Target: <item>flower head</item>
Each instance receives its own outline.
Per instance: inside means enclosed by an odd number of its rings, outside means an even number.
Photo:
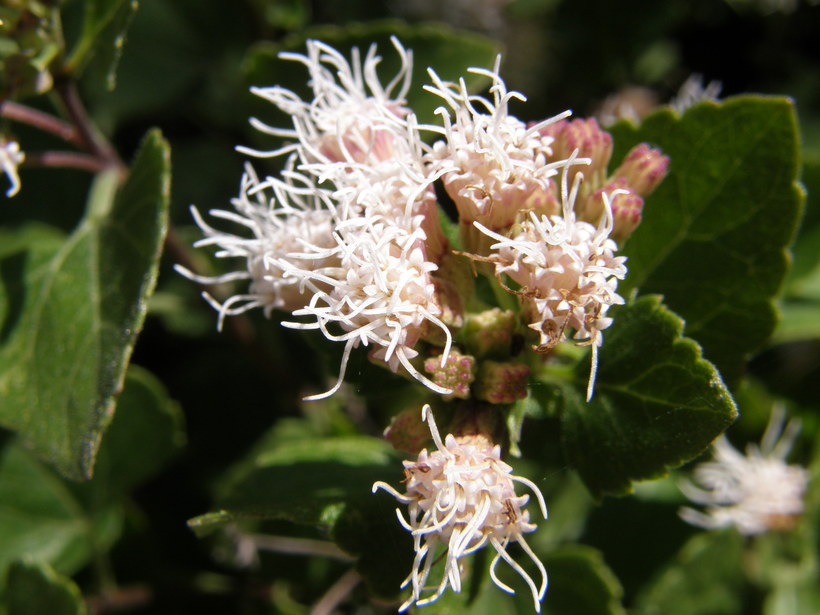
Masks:
[[[305,305],[314,291],[325,286],[316,285],[308,286],[303,279],[285,277],[288,259],[297,259],[300,266],[319,272],[337,266],[337,259],[329,249],[333,244],[333,213],[326,195],[312,187],[305,177],[300,178],[309,185],[300,187],[293,183],[300,176],[291,171],[285,173],[286,181],[269,178],[261,182],[250,165],[246,165],[239,196],[232,200],[233,211],[216,209],[209,212],[212,216],[236,225],[237,233],[215,229],[206,222],[196,209],[192,207],[192,215],[205,236],[194,247],[217,246],[216,256],[220,258],[240,258],[246,261],[240,270],[217,276],[199,276],[179,265],[175,268],[185,276],[201,283],[212,284],[250,279],[248,292],[235,295],[221,303],[205,293],[206,299],[220,312],[220,326],[225,318],[260,306],[268,317],[273,309],[292,311]],[[312,246],[314,252],[305,258],[305,246]]]
[[[14,196],[19,192],[21,185],[18,173],[18,168],[25,158],[25,154],[20,149],[19,142],[12,140],[6,140],[0,137],[0,168],[7,177],[10,183],[10,187],[6,190],[6,196],[10,198]]]
[[[445,137],[433,145],[428,159],[458,208],[460,221],[469,229],[474,221],[480,221],[485,227],[499,231],[509,228],[524,209],[547,214],[557,213],[559,208],[551,180],[567,162],[563,159],[553,162],[553,137],[542,133],[543,128],[562,119],[568,112],[530,126],[508,113],[508,105],[512,99],[525,100],[522,94],[507,89],[499,74],[499,59],[492,71],[474,68],[469,71],[491,78],[493,84],[490,89],[492,100],[470,95],[463,79],[456,83],[442,81],[434,71],[429,70],[433,85],[425,88],[442,98],[449,109],[442,107],[438,111],[444,122],[444,128],[427,127]],[[577,158],[577,164],[587,162]]]
[[[297,150],[304,161],[323,162],[372,163],[394,158],[403,141],[394,132],[408,112],[404,98],[410,86],[412,55],[393,37],[392,42],[399,56],[401,68],[387,86],[382,85],[377,72],[381,59],[376,53],[376,46],[372,44],[362,63],[358,49],[353,48],[350,62],[332,47],[316,40],[307,41],[307,54],[281,53],[280,58],[303,63],[308,70],[313,97],[310,101],[303,100],[295,93],[280,86],[252,88],[252,92],[275,105],[280,110],[292,117],[293,128],[274,128],[253,117],[251,122],[258,130],[270,135],[295,140],[281,148],[266,153],[246,148],[238,148],[251,155],[269,157]]]
[[[572,339],[592,347],[592,361],[587,397],[591,398],[597,365],[597,348],[604,342],[602,333],[613,321],[605,315],[611,305],[624,303],[616,291],[617,281],[626,275],[625,257],[615,257],[617,246],[609,237],[614,227],[610,199],[617,195],[604,195],[605,214],[597,227],[576,219],[574,209],[577,187],[582,177],[578,174],[572,190],[568,192],[565,174],[562,183],[563,215],[545,216],[531,212],[509,236],[500,235],[475,222],[478,229],[496,241],[491,247],[494,252],[490,258],[494,264],[497,277],[506,275],[520,286],[520,290],[507,289],[518,295],[531,328],[539,334],[540,340],[536,350],[542,352],[552,349],[572,331]]]
[[[488,545],[497,551],[489,569],[495,585],[512,594],[512,589],[497,577],[496,568],[499,561],[504,560],[525,580],[532,593],[536,611],[540,611],[540,602],[547,589],[547,576],[543,565],[524,539],[524,535],[536,529],[524,507],[530,496],[515,494],[514,483],[521,483],[530,488],[535,495],[545,519],[547,515],[544,499],[537,486],[526,478],[512,475],[512,468],[500,459],[500,447],[481,434],[458,436],[449,434],[442,441],[429,405],[422,409],[422,418],[427,421],[436,447],[432,453],[422,449],[415,461],[404,461],[406,491],[403,495],[384,482],[374,483],[373,490],[383,489],[408,506],[408,519],[397,509],[398,520],[412,535],[416,554],[411,572],[401,587],[411,587],[412,594],[399,608],[400,613],[411,605],[422,606],[435,602],[449,587],[456,593],[460,592],[465,557]],[[541,581],[538,585],[507,551],[508,544],[518,542],[539,570]],[[439,545],[446,549],[443,575],[438,585],[428,586],[427,582],[435,562]]]
[[[442,365],[448,355],[451,342],[450,330],[437,318],[440,311],[430,273],[437,267],[426,259],[420,217],[414,217],[406,228],[388,217],[372,214],[336,221],[330,249],[306,244],[300,253],[293,253],[274,262],[282,268],[284,277],[299,280],[301,285],[311,288],[313,292],[306,305],[293,311],[293,316],[309,318],[308,322],[283,322],[285,326],[301,329],[319,329],[328,340],[344,342],[345,346],[338,382],[327,393],[312,397],[316,399],[332,394],[341,384],[351,350],[361,345],[376,347],[370,358],[385,362],[394,372],[401,366],[412,376],[436,393],[447,394],[453,392],[428,380],[410,361],[418,354],[414,347],[430,325],[440,328],[447,340],[442,357]],[[337,261],[337,267],[317,269],[303,265],[317,258],[331,258]]]
[[[703,528],[712,529],[734,526],[744,535],[752,535],[779,529],[790,529],[803,510],[803,497],[809,478],[808,472],[800,466],[788,465],[785,460],[791,449],[799,429],[799,423],[791,420],[783,430],[785,412],[780,408],[773,413],[760,446],[749,444],[745,455],[736,450],[723,435],[713,445],[714,460],[700,464],[695,468],[694,478],[699,487],[688,482],[681,485],[682,492],[692,501],[706,506],[706,513],[689,508],[681,508],[680,515],[685,521]]]

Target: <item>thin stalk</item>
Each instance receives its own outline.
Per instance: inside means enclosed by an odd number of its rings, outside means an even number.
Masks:
[[[80,148],[85,148],[85,141],[79,130],[75,126],[52,115],[12,101],[0,101],[0,117],[28,125],[51,134]]]

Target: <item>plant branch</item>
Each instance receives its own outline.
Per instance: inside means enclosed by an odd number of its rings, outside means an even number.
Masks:
[[[12,101],[0,101],[0,116],[14,121],[32,126],[82,148],[85,146],[85,141],[79,131],[75,126],[52,115]]]
[[[83,170],[95,173],[101,172],[110,165],[98,157],[91,155],[77,152],[61,151],[47,151],[38,153],[27,153],[23,166],[32,167],[71,168]]]
[[[57,84],[56,89],[68,115],[78,131],[83,143],[83,149],[99,157],[110,166],[124,167],[115,150],[107,140],[98,135],[95,130],[76,89],[76,84],[71,80]]]
[[[252,541],[257,550],[264,550],[273,552],[297,555],[317,556],[329,558],[349,563],[354,561],[353,557],[346,553],[332,542],[320,540],[257,534],[243,536]]]
[[[352,568],[341,577],[334,584],[310,610],[310,615],[330,615],[343,600],[348,597],[351,591],[361,582],[362,578],[356,570]]]

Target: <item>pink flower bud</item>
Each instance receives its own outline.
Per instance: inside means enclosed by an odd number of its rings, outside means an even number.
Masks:
[[[596,223],[604,210],[604,195],[609,199],[613,217],[613,229],[609,236],[619,244],[631,234],[640,222],[644,201],[628,183],[625,177],[618,177],[591,195],[585,202],[583,213],[583,219]]]
[[[418,454],[426,445],[430,437],[429,429],[425,424],[416,408],[411,409],[407,408],[394,416],[390,424],[384,431],[384,437],[396,450],[412,454]]]
[[[666,176],[669,163],[669,158],[656,149],[649,147],[645,142],[634,147],[627,155],[619,167],[611,176],[617,178],[622,177],[626,179],[629,185],[638,195],[645,196],[649,195]]]
[[[630,236],[640,223],[644,201],[631,187],[621,187],[616,185],[624,178],[620,178],[603,189],[610,195],[613,218],[613,228],[610,237],[620,245]]]
[[[452,390],[452,394],[443,396],[446,398],[455,397],[466,399],[470,396],[470,385],[475,377],[475,358],[469,355],[463,355],[455,349],[451,349],[442,367],[442,355],[426,359],[424,366],[425,371],[432,375],[432,381],[444,388]]]
[[[527,394],[527,386],[530,370],[528,366],[516,363],[506,362],[497,362],[488,360],[481,364],[476,384],[474,388],[474,393],[477,398],[491,403],[498,404],[512,403],[517,400],[525,398]]]
[[[601,129],[595,118],[586,119],[560,120],[543,128],[540,132],[543,136],[552,136],[555,140],[552,146],[554,159],[568,159],[577,149],[579,158],[587,158],[592,161],[588,166],[582,165],[573,168],[568,179],[570,185],[574,176],[577,172],[582,172],[586,178],[599,185],[605,175],[607,166],[612,155],[612,138],[609,133]]]

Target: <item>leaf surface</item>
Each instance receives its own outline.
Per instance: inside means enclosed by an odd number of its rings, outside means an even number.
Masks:
[[[139,332],[156,279],[160,252],[167,226],[169,194],[169,150],[157,131],[148,134],[125,183],[119,189],[113,171],[99,174],[92,188],[87,213],[77,229],[63,242],[40,227],[24,229],[16,241],[0,242],[0,401],[0,424],[18,431],[35,451],[69,477],[80,480],[90,478],[101,434],[109,422],[134,343]]]
[[[623,123],[611,128],[616,146],[614,160],[619,160],[632,146],[645,141],[670,157],[669,175],[647,200],[641,224],[624,247],[629,273],[619,289],[624,297],[631,289],[663,295],[665,304],[686,321],[686,334],[701,344],[705,357],[714,363],[732,389],[741,377],[746,359],[770,337],[778,321],[774,302],[781,291],[788,268],[788,254],[802,210],[803,194],[797,181],[799,168],[798,137],[794,108],[790,99],[749,96],[728,99],[720,104],[705,102],[693,107],[680,117],[668,109],[654,114],[637,127]]]
[[[700,349],[695,342],[682,336],[683,322],[664,307],[657,296],[644,296],[613,311],[614,323],[606,332],[606,339],[600,353],[595,392],[591,402],[584,401],[589,362],[582,362],[575,371],[576,387],[562,385],[562,441],[566,456],[575,467],[594,496],[619,495],[630,492],[632,482],[662,476],[670,468],[678,466],[700,454],[737,416],[734,402],[713,365],[702,358]]]

